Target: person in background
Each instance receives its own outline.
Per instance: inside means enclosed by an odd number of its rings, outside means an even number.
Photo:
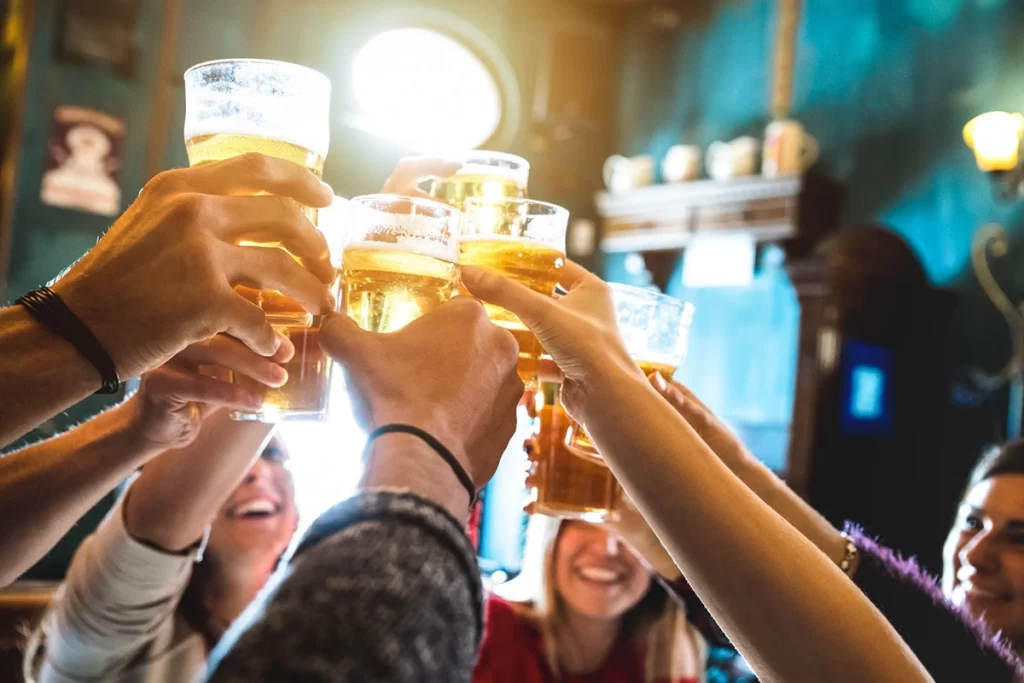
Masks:
[[[972,472],[944,548],[943,592],[953,603],[1006,639],[1019,657],[1024,657],[1024,441],[1015,441],[990,450],[982,456]]]
[[[977,590],[975,585],[1009,587],[1024,577],[1022,570],[1014,570],[1013,518],[1024,519],[1024,450],[1014,444],[985,458],[976,469],[958,517],[946,545],[944,588],[954,605],[945,600],[936,581],[912,559],[904,559],[851,524],[844,535],[791,490],[744,446],[726,426],[684,385],[652,375],[652,385],[688,421],[729,469],[836,563],[850,562],[846,569],[857,586],[876,605],[907,642],[937,682],[956,683],[969,680],[1015,682],[1020,662],[994,633],[999,631],[1012,641],[1022,622],[1014,621],[1013,588],[1004,588],[1000,602]],[[954,606],[961,604],[969,607],[966,615]]]
[[[191,682],[202,674],[208,653],[230,624],[263,587],[291,540],[298,523],[291,478],[284,466],[288,456],[280,440],[270,439],[271,425],[233,422],[225,410],[209,414],[209,406],[193,403],[194,409],[205,420],[196,438],[186,447],[167,451],[144,466],[98,529],[78,548],[65,581],[25,656],[26,680],[46,683],[73,681]]]
[[[684,606],[675,600],[675,583],[681,583],[680,573],[633,507],[624,508],[618,521],[611,527],[534,515],[529,522],[522,574],[509,583],[497,586],[487,600],[484,639],[473,679],[475,683],[540,683],[548,681],[607,683],[693,683],[702,680],[706,651],[700,634],[687,622]]]

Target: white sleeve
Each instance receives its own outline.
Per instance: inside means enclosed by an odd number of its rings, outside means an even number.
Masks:
[[[105,680],[108,675],[128,666],[141,651],[160,636],[164,629],[174,629],[173,616],[190,577],[195,554],[168,554],[140,543],[127,533],[123,520],[123,496],[94,534],[87,538],[75,555],[61,591],[52,608],[46,624],[46,660],[43,668],[53,668],[59,677],[80,680]]]

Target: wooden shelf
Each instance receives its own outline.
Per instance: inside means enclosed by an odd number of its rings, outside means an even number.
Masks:
[[[801,258],[809,254],[816,243],[836,227],[844,193],[841,185],[811,172],[805,175],[768,178],[758,176],[722,181],[707,180],[649,187],[626,193],[601,192],[596,197],[597,211],[603,222],[603,235],[599,248],[606,253],[641,253],[654,282],[663,290],[682,250],[698,235],[739,233],[751,234],[757,242],[781,242],[789,258]]]
[[[798,236],[798,210],[804,183],[799,175],[779,178],[747,177],[728,181],[709,180],[648,187],[627,193],[599,193],[596,198],[598,214],[604,219],[604,235],[600,248],[607,253],[679,250],[685,248],[696,235],[743,232],[754,235],[758,241],[777,241]]]

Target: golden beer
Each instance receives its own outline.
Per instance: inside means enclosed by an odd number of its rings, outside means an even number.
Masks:
[[[484,150],[471,150],[451,159],[461,164],[461,168],[453,175],[447,178],[431,178],[426,192],[435,198],[460,210],[465,210],[467,201],[472,198],[482,198],[493,202],[505,199],[526,197],[530,166],[526,160],[515,155]]]
[[[238,293],[264,310],[268,321],[292,341],[296,349],[295,355],[284,367],[288,373],[288,381],[280,388],[270,388],[243,375],[233,373],[232,381],[252,391],[264,393],[264,406],[259,413],[234,412],[235,419],[260,419],[272,421],[284,416],[319,417],[326,411],[331,361],[320,349],[317,339],[320,317],[309,314],[295,301],[274,290],[260,290],[239,285],[235,288]],[[224,160],[250,152],[257,152],[301,164],[321,177],[325,158],[297,144],[249,135],[215,133],[195,136],[185,141],[191,167],[195,167]],[[316,209],[304,207],[303,212],[316,226],[318,217]],[[245,243],[246,245],[282,248],[278,243]]]
[[[460,264],[477,266],[506,276],[545,296],[552,296],[558,281],[560,271],[565,262],[565,254],[542,243],[527,239],[505,235],[477,235],[465,236],[460,243]],[[484,303],[490,321],[509,330],[519,343],[520,357],[520,375],[524,382],[536,384],[539,358],[543,350],[541,344],[516,315],[499,306]]]
[[[507,277],[545,296],[553,296],[565,261],[565,237],[568,221],[568,211],[556,205],[520,198],[494,200],[477,197],[466,200],[465,211],[465,234],[459,244],[461,264],[480,267]],[[539,360],[544,348],[517,316],[501,307],[485,303],[489,318],[496,324],[509,330],[519,343],[519,374],[527,388],[535,388],[539,381]]]
[[[572,453],[583,458],[589,458],[603,464],[601,456],[586,431],[579,423],[570,419],[570,426],[565,438],[565,444]],[[649,377],[652,373],[657,372],[667,380],[671,380],[676,371],[676,366],[664,361],[658,361],[638,360],[637,364],[643,373],[645,377]]]
[[[662,293],[654,289],[611,283],[610,287],[615,304],[618,327],[629,353],[646,377],[657,371],[667,380],[671,379],[687,355],[689,331],[694,311],[693,305]],[[604,461],[581,424],[573,422],[566,437],[566,445],[576,455],[599,462]]]
[[[575,455],[566,448],[564,441],[570,419],[560,404],[558,384],[543,382],[537,398],[538,407],[535,432],[536,450],[531,455],[535,486],[534,511],[540,514],[585,520],[591,522],[601,522],[614,518],[623,490],[607,467]]]
[[[281,62],[242,59],[209,62],[192,67],[185,74],[186,111],[185,116],[185,144],[191,167],[196,167],[225,160],[247,153],[260,153],[302,165],[321,178],[329,139],[330,82],[321,74],[302,66]],[[320,350],[317,341],[319,317],[309,314],[296,302],[278,292],[238,286],[238,293],[264,310],[268,322],[291,339],[296,348],[295,357],[284,366],[290,376],[283,387],[270,389],[246,377],[234,376],[234,383],[265,392],[264,407],[257,412],[233,412],[234,419],[274,420],[288,418],[325,418],[331,362]],[[304,213],[315,226],[318,222],[318,210],[306,206]],[[283,248],[280,243],[241,242],[246,246]]]
[[[441,181],[434,194],[439,200],[463,210],[467,199],[477,197],[493,200],[500,200],[506,198],[518,198],[526,196],[526,186],[513,178],[496,175],[482,175],[474,173],[459,173]]]
[[[382,242],[357,242],[348,246],[343,253],[343,294],[347,314],[363,329],[373,332],[392,332],[446,302],[457,292],[459,279],[459,265],[434,255],[409,250],[404,245]]]
[[[255,152],[290,161],[308,168],[320,178],[324,165],[324,157],[315,152],[293,143],[249,134],[211,133],[190,137],[185,143],[190,165],[194,167],[228,159],[248,153]]]

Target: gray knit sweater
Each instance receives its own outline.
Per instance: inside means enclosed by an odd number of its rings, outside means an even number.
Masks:
[[[407,492],[376,491],[358,494],[319,517],[292,558],[222,640],[211,657],[208,682],[280,682],[441,683],[469,681],[480,642],[482,626],[482,588],[473,550],[462,527],[444,509]]]

